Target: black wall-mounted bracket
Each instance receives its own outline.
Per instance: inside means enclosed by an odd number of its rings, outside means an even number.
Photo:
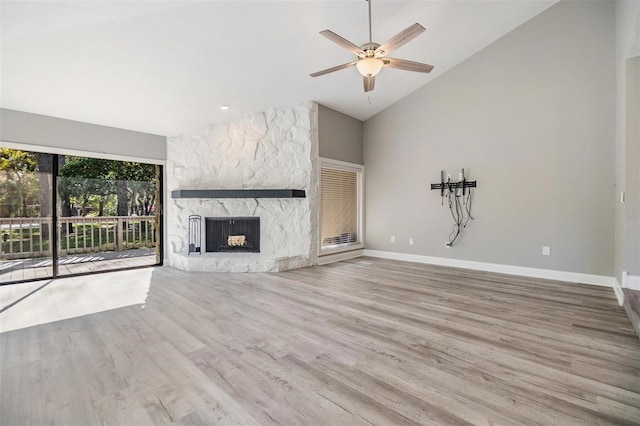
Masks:
[[[439,183],[431,184],[431,190],[435,190],[440,189],[441,191],[441,195],[444,196],[445,189],[454,190],[459,188],[463,188],[463,196],[465,193],[467,188],[477,188],[477,181],[463,181],[461,182],[443,182]]]
[[[435,190],[440,189],[441,193],[441,197],[445,197],[445,192],[447,189],[449,193],[455,193],[457,189],[462,188],[462,196],[466,195],[467,189],[470,188],[477,188],[477,181],[467,181],[465,177],[465,172],[463,167],[460,174],[462,179],[460,181],[454,182],[450,181],[450,175],[447,181],[444,180],[445,175],[444,170],[441,170],[441,182],[439,183],[431,184],[431,190]]]
[[[444,170],[441,171],[441,179],[440,183],[434,183],[430,184],[431,190],[440,190],[442,202],[443,206],[445,198],[448,200],[448,205],[455,223],[446,246],[451,247],[456,240],[462,230],[468,223],[473,218],[471,214],[471,201],[472,199],[471,188],[477,188],[477,181],[467,181],[465,177],[465,171],[461,168],[460,180],[455,182],[450,181],[451,177],[449,174],[446,182]]]

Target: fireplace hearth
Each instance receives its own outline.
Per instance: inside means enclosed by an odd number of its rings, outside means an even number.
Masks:
[[[206,252],[243,252],[260,253],[260,217],[207,217],[205,220],[205,236]]]

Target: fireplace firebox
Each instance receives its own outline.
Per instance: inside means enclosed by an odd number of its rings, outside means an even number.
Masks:
[[[207,217],[205,220],[205,234],[206,252],[260,252],[260,217]]]

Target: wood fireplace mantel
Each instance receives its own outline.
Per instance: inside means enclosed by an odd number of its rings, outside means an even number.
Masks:
[[[206,189],[198,190],[174,190],[171,194],[173,199],[199,198],[202,199],[229,198],[306,198],[305,190],[289,189],[231,189],[227,190],[217,189]]]

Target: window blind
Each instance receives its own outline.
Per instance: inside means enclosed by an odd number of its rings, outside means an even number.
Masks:
[[[358,189],[359,173],[355,171],[336,169],[324,167],[321,170],[321,246],[326,247],[352,243],[359,242],[358,229]]]

